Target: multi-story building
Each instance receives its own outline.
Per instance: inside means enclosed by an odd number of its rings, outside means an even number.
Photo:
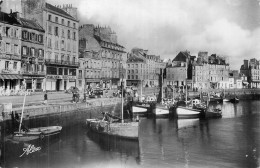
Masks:
[[[85,61],[85,81],[87,86],[95,87],[110,88],[117,88],[118,85],[120,85],[120,78],[124,78],[122,67],[123,63],[123,58],[125,55],[124,47],[118,44],[117,37],[116,33],[112,31],[110,27],[96,27],[93,25],[84,24],[79,29],[79,34],[80,38],[79,42],[81,57],[84,57]]]
[[[242,73],[246,76],[247,76],[248,81],[250,89],[251,88],[260,88],[260,70],[259,66],[260,67],[259,63],[260,61],[254,58],[249,60],[244,60],[244,64],[241,66],[240,71]]]
[[[28,19],[32,19],[36,20],[41,27],[45,30],[45,35],[44,39],[46,39],[45,44],[45,55],[46,77],[44,81],[44,90],[65,90],[72,86],[76,86],[76,80],[77,78],[76,73],[79,66],[78,59],[78,28],[77,9],[70,5],[60,6],[54,6],[50,4],[45,2],[45,0],[23,0],[22,3],[22,14],[24,18]]]
[[[20,73],[22,74],[23,78],[23,83],[25,87],[25,89],[39,90],[43,90],[43,85],[44,85],[43,81],[46,73],[44,67],[44,35],[45,31],[44,30],[37,22],[30,20],[22,18],[17,17],[20,22],[22,26],[22,30],[21,55],[21,69]]]
[[[179,88],[186,85],[187,84],[190,89],[192,86],[191,80],[192,78],[191,73],[192,75],[192,68],[191,66],[193,62],[194,58],[194,56],[191,56],[189,51],[182,51],[177,54],[177,55],[172,61],[170,64],[168,61],[168,64],[166,68],[166,84],[174,87]]]
[[[212,54],[211,56],[207,57],[208,56],[204,54],[208,52],[203,52],[202,57],[199,53],[197,60],[193,63],[192,71],[193,87],[196,90],[200,89],[221,88],[229,88],[229,69],[230,71],[229,65],[224,57],[217,56],[216,54]]]
[[[148,50],[138,49],[140,48],[135,48],[128,54],[127,65],[127,83],[128,87],[133,85],[138,86],[142,83],[143,88],[144,87],[155,87],[159,85],[159,81],[160,69],[164,69],[166,64],[160,59],[160,56],[150,55],[148,54]]]
[[[1,90],[19,90],[22,83],[22,76],[20,75],[21,67],[21,24],[17,21],[15,13],[11,13],[9,14],[2,12],[0,12],[0,86]]]

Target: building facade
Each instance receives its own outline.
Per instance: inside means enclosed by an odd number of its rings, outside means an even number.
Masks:
[[[25,89],[30,89],[34,91],[36,90],[41,91],[43,90],[44,83],[43,83],[45,76],[46,72],[44,66],[44,36],[45,32],[43,28],[35,22],[34,21],[22,18],[18,18],[22,26],[21,39],[21,69],[20,73],[22,74],[23,78],[23,85]]]
[[[160,56],[150,55],[148,54],[148,50],[144,50],[139,48],[133,48],[131,52],[131,53],[128,54],[126,65],[127,63],[127,85],[130,86],[138,86],[142,85],[142,87],[155,87],[159,86],[159,81],[160,69],[164,69],[166,64],[160,59]]]
[[[214,54],[208,57],[206,56],[204,51],[202,58],[199,54],[196,61],[194,61],[192,69],[193,69],[192,73],[193,87],[195,90],[204,89],[212,89],[229,88],[229,73],[230,69],[229,65],[224,57],[217,56]]]
[[[2,12],[0,12],[0,90],[3,91],[8,91],[10,94],[10,90],[16,91],[20,89],[21,89],[22,80],[22,76],[20,75],[21,69],[21,28],[22,30],[21,24],[17,21],[15,13],[10,13],[10,14]]]
[[[72,5],[54,6],[44,1],[46,0],[23,0],[22,3],[22,13],[24,18],[37,20],[38,24],[45,30],[45,35],[44,39],[46,40],[45,45],[45,61],[46,77],[44,80],[44,90],[56,90],[54,91],[64,90],[77,85],[77,68],[79,67],[78,56],[78,28],[77,9],[71,6]]]
[[[254,58],[249,60],[244,60],[244,64],[241,66],[240,71],[240,72],[246,76],[247,76],[249,86],[247,87],[254,88],[260,88],[260,70],[259,66],[260,67],[259,63],[260,61]]]
[[[124,47],[118,44],[117,39],[116,33],[112,31],[110,27],[96,27],[90,24],[84,24],[79,29],[79,34],[80,38],[79,42],[80,50],[80,57],[84,58],[85,64],[84,62],[85,72],[85,84],[89,87],[95,87],[111,89],[112,88],[117,88],[120,84],[120,79],[125,78],[124,73],[122,69],[123,62],[125,55]]]

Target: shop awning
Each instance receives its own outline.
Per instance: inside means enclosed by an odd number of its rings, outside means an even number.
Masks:
[[[4,79],[2,80],[7,79],[22,79],[24,78],[20,75],[12,74],[0,74],[0,79]]]

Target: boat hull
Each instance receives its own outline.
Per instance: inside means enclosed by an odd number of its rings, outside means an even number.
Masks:
[[[165,107],[160,107],[156,106],[153,110],[153,114],[157,117],[165,117],[169,116],[169,109]]]
[[[136,106],[132,106],[132,109],[133,115],[146,115],[147,113],[147,108]]]
[[[48,126],[50,127],[45,127],[33,128],[29,129],[29,131],[14,132],[14,134],[13,139],[18,141],[22,141],[26,142],[27,141],[36,140],[37,138],[44,139],[42,138],[53,136],[59,134],[61,132],[62,128],[61,126]]]
[[[136,140],[138,139],[139,129],[139,122],[120,123],[108,123],[110,122],[94,119],[87,119],[86,122],[87,126],[90,130],[95,132],[98,133],[106,135],[120,137],[120,138]]]
[[[185,107],[180,107],[180,106],[176,108],[176,113],[178,118],[182,118],[184,119],[188,118],[186,119],[193,118],[199,118],[201,114],[201,111],[197,109],[193,109]]]

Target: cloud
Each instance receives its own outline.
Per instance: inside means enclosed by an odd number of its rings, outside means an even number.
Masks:
[[[91,23],[104,25],[108,25],[117,32],[119,43],[125,46],[129,52],[134,47],[140,47],[149,50],[151,54],[156,54],[160,55],[164,58],[174,58],[177,52],[183,50],[190,50],[195,53],[199,51],[208,51],[212,53],[229,56],[234,68],[238,69],[245,58],[259,58],[258,53],[260,53],[259,45],[260,41],[259,27],[251,29],[243,27],[239,24],[239,11],[241,4],[240,0],[213,1],[205,0],[196,1],[192,0],[164,0],[162,1],[156,0],[85,0],[80,2],[78,9],[81,16],[81,23]]]

